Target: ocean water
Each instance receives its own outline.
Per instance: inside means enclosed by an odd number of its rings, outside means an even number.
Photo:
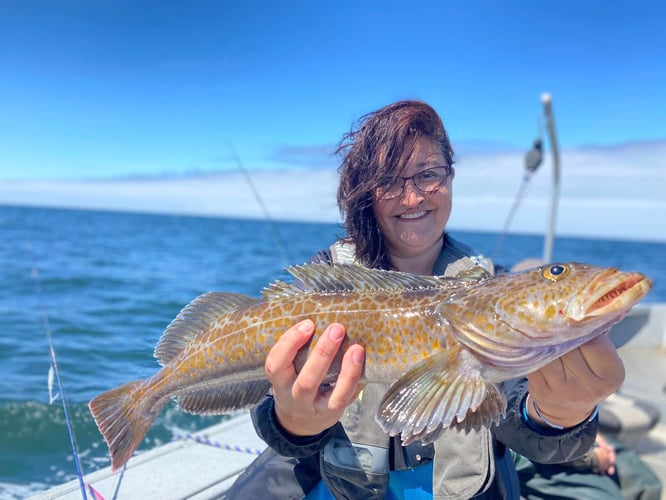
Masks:
[[[51,363],[48,338],[51,334],[83,471],[89,472],[109,464],[106,447],[88,411],[87,402],[98,393],[134,379],[152,375],[159,366],[151,354],[163,330],[184,305],[201,293],[213,290],[238,292],[258,296],[263,286],[277,278],[286,278],[285,266],[303,262],[343,233],[336,224],[296,223],[0,206],[0,456],[0,498],[21,498],[77,476],[60,398],[50,405],[48,374]],[[554,247],[554,259],[582,261],[644,272],[654,280],[654,287],[645,301],[666,303],[666,243],[557,238]],[[222,417],[200,417],[183,414],[171,403],[156,421],[139,451],[170,441],[176,432],[195,431],[218,422]],[[525,258],[541,256],[542,236],[506,235],[496,260],[508,267]],[[453,231],[452,235],[491,257],[498,246],[499,234]]]

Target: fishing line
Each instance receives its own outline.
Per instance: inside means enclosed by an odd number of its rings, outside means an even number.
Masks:
[[[294,261],[289,251],[287,246],[280,236],[279,232],[276,228],[270,213],[251,177],[231,143],[228,143],[228,147],[232,157],[236,163],[238,169],[243,175],[262,211],[272,237],[282,256],[285,261],[285,267],[291,265]]]
[[[124,478],[124,474],[126,470],[128,464],[124,464],[120,473],[117,479],[115,488],[112,496],[112,500],[116,500],[118,497],[118,495],[122,481]]]
[[[74,462],[81,493],[83,499],[87,500],[86,489],[74,434],[71,419],[65,394],[60,375],[55,348],[54,349],[53,337],[48,315],[43,300],[43,296],[39,271],[34,261],[31,273],[35,286],[38,302],[38,307],[41,313],[43,326],[45,330],[48,341],[51,361],[48,378],[50,405],[58,398],[52,394],[52,384],[55,381],[63,408],[66,426],[73,455]]]
[[[528,185],[532,175],[532,172],[525,173],[511,208],[506,219],[501,233],[493,251],[492,258],[492,262],[498,262],[498,258],[501,252],[505,238],[509,231],[510,226],[513,219],[527,190]]]
[[[524,175],[513,203],[506,218],[504,226],[493,251],[492,256],[493,262],[497,262],[506,236],[508,234],[510,225],[525,195],[530,180],[541,164],[543,159],[543,140],[542,140],[544,125],[544,117],[543,113],[539,113],[537,119],[537,138],[534,140],[532,148],[525,154],[524,162],[526,171]]]

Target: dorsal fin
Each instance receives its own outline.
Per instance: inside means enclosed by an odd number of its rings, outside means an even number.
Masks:
[[[469,286],[469,282],[445,277],[420,276],[402,272],[364,268],[356,265],[344,264],[335,264],[331,266],[327,264],[318,263],[290,267],[286,270],[295,277],[295,283],[288,283],[281,281],[276,281],[265,288],[262,292],[263,297],[268,300],[308,292],[318,292],[322,293],[396,289],[407,290],[419,290],[431,288],[443,288],[452,289]]]
[[[154,354],[161,365],[165,365],[181,352],[190,340],[209,328],[219,317],[237,308],[255,303],[259,300],[242,294],[222,292],[211,292],[199,296],[182,309],[173,321],[166,328],[155,349]]]
[[[472,267],[456,271],[455,274],[447,274],[448,277],[461,280],[476,281],[488,278],[492,275],[485,268],[479,265],[475,265]]]

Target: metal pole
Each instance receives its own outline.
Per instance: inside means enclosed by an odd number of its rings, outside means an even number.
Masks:
[[[552,260],[553,247],[559,192],[560,166],[560,158],[552,108],[552,99],[550,93],[543,93],[541,97],[548,130],[550,143],[553,157],[553,173],[551,191],[551,204],[548,230],[545,234],[543,252],[543,261],[549,264]]]

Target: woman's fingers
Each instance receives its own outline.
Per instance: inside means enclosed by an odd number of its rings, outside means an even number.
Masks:
[[[543,414],[552,421],[565,427],[577,424],[586,418],[592,411],[595,405],[617,389],[624,379],[624,366],[615,348],[607,335],[602,335],[568,353],[528,376],[528,389],[531,396],[537,403]]]
[[[320,387],[327,375],[331,365],[340,348],[345,336],[345,330],[343,326],[334,322],[326,328],[320,338],[315,345],[295,381],[292,388],[292,392],[294,399],[298,399],[314,401],[320,391]]]
[[[314,323],[309,319],[300,322],[287,330],[279,339],[270,351],[265,362],[265,368],[266,376],[273,386],[279,388],[292,385],[296,375],[293,363],[299,349],[305,345],[314,332]]]
[[[328,396],[327,407],[330,411],[342,413],[346,407],[354,401],[363,387],[359,383],[362,376],[365,356],[363,347],[359,345],[352,345],[347,350],[343,357],[341,369],[339,376],[334,387]]]
[[[357,397],[360,390],[359,382],[363,373],[364,351],[361,345],[351,345],[342,357],[339,376],[331,386],[321,386],[326,381],[330,381],[329,373],[333,362],[340,354],[340,350],[345,338],[345,328],[342,324],[332,323],[326,328],[311,350],[307,359],[298,372],[293,364],[299,351],[310,339],[314,331],[314,323],[306,319],[286,331],[271,350],[266,360],[265,367],[266,374],[273,387],[276,415],[281,425],[289,432],[296,435],[315,435],[332,426],[339,420],[347,406]]]

